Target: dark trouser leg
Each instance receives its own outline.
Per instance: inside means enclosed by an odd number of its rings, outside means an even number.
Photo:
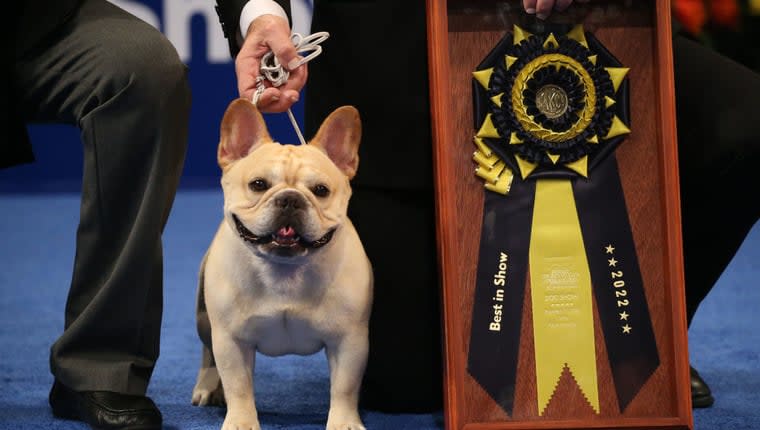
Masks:
[[[760,96],[760,75],[753,72],[683,37],[677,37],[674,41],[674,52],[684,250],[687,314],[690,323],[698,307],[733,257],[747,234],[760,216],[760,182],[757,177],[760,166],[760,110],[755,106]]]
[[[162,307],[162,255],[161,234],[169,213],[180,177],[185,154],[190,97],[185,68],[170,43],[155,29],[103,0],[87,0],[78,13],[55,40],[17,65],[14,73],[24,114],[29,121],[69,123],[80,127],[85,159],[80,220],[72,282],[66,306],[65,331],[51,349],[51,369],[56,378],[74,390],[104,390],[132,394],[144,394],[158,355]]]
[[[355,186],[349,209],[349,216],[355,225],[373,267],[374,277],[374,299],[369,329],[370,353],[361,391],[360,404],[364,408],[396,412],[430,411],[440,409],[442,404],[442,355],[439,294],[435,237],[433,191],[429,190],[392,190]]]

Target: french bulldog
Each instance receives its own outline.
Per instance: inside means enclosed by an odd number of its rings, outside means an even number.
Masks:
[[[283,145],[272,141],[262,116],[251,102],[240,98],[229,105],[222,120],[218,156],[224,200],[223,219],[201,264],[197,302],[198,333],[203,343],[202,362],[192,396],[194,405],[228,405],[222,430],[260,430],[253,386],[255,352],[275,357],[286,354],[310,355],[325,348],[330,374],[330,404],[326,428],[330,430],[365,430],[358,412],[358,396],[368,354],[368,329],[373,287],[372,269],[356,230],[346,215],[351,192],[350,181],[357,171],[361,126],[358,110],[349,106],[340,107],[328,116],[313,139],[307,145]]]

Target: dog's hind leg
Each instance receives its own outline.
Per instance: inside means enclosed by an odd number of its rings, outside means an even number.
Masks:
[[[203,344],[202,351],[202,359],[195,386],[192,393],[192,404],[198,406],[205,406],[210,405],[223,406],[225,402],[221,381],[216,366],[211,343],[211,329],[206,307],[204,295],[205,274],[204,276],[207,255],[204,255],[199,274],[199,281],[196,304],[196,310],[197,332]]]
[[[192,404],[198,406],[225,406],[225,400],[221,381],[216,367],[213,361],[213,356],[210,350],[204,346],[203,348],[202,363],[198,373],[196,383],[192,393]]]

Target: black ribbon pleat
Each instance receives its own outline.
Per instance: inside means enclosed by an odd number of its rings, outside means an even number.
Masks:
[[[641,273],[615,157],[611,156],[604,159],[595,169],[591,180],[579,179],[574,181],[573,188],[591,276],[593,288],[618,399],[620,410],[624,410],[659,365],[659,358]],[[627,334],[623,329],[624,324],[630,328]]]
[[[529,181],[513,187],[509,195],[509,204],[504,204],[504,196],[486,191],[480,246],[468,361],[468,371],[492,397],[511,415],[514,396],[524,294],[528,269],[528,257],[535,190],[535,181]],[[506,269],[503,274],[499,267],[503,254],[507,256]],[[500,316],[500,330],[491,330],[496,315]],[[497,310],[503,311],[497,315]]]

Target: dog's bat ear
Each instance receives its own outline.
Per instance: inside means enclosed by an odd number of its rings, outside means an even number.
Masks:
[[[344,106],[333,111],[323,123],[316,135],[309,144],[322,148],[341,171],[350,179],[354,177],[357,171],[359,161],[358,150],[361,138],[361,122],[358,110],[352,106]]]
[[[262,115],[252,103],[246,99],[240,98],[231,103],[225,113],[222,121],[220,133],[220,142],[218,148],[218,162],[223,171],[232,163],[248,155],[252,149],[261,144],[272,142]]]

